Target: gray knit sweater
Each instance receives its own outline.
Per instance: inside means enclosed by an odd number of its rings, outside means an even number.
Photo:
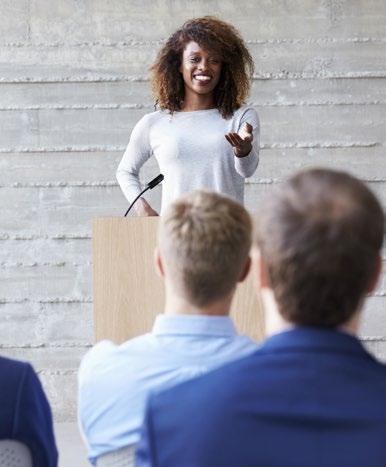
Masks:
[[[244,106],[238,109],[230,119],[224,119],[217,109],[170,113],[165,111],[157,111],[146,115],[137,123],[132,132],[129,143],[117,170],[117,179],[128,201],[132,202],[141,190],[139,171],[149,157],[154,156],[157,160],[161,172],[165,178],[163,183],[161,215],[170,203],[182,194],[199,189],[206,189],[227,195],[242,203],[244,199],[244,179],[253,175],[258,164],[260,126],[257,113],[253,108]],[[234,156],[232,147],[223,136],[228,132],[238,132],[246,121],[253,126],[253,148],[248,156],[240,159]]]

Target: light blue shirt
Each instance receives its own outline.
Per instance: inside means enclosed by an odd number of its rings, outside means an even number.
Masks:
[[[166,388],[207,372],[226,363],[251,353],[257,349],[257,344],[247,337],[237,335],[233,322],[229,317],[214,317],[198,315],[159,315],[155,321],[152,332],[132,339],[119,346],[109,341],[102,341],[97,344],[86,354],[81,363],[78,376],[79,389],[78,414],[80,427],[89,448],[89,459],[93,464],[99,456],[139,441],[146,399],[150,391]]]

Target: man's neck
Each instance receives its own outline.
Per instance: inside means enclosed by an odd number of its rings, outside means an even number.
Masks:
[[[295,328],[297,325],[286,320],[279,313],[272,289],[264,288],[261,291],[265,314],[265,327],[266,337],[267,337]],[[358,336],[360,317],[360,313],[356,311],[350,320],[336,328],[339,331],[345,332],[354,336]]]
[[[221,300],[202,306],[198,306],[191,303],[184,297],[171,293],[166,292],[166,297],[164,313],[168,315],[196,315],[219,316],[227,316],[229,315],[233,294]]]
[[[267,337],[283,332],[295,327],[294,325],[284,319],[278,311],[277,306],[272,290],[267,288],[263,288],[260,290],[264,309],[265,323],[265,333]]]

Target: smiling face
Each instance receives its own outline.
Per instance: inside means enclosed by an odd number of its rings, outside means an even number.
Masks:
[[[206,96],[213,95],[214,90],[220,79],[222,64],[219,56],[215,53],[202,48],[198,43],[192,41],[186,44],[182,57],[182,62],[179,69],[182,74],[185,85],[185,99],[193,94]]]

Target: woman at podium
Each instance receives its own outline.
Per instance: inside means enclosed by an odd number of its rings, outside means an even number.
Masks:
[[[243,203],[245,178],[252,176],[258,166],[259,140],[259,121],[257,113],[252,107],[244,105],[250,88],[250,82],[254,69],[253,60],[244,42],[234,27],[214,17],[204,17],[188,21],[167,40],[151,69],[153,93],[156,100],[157,111],[147,114],[137,123],[132,132],[129,143],[117,170],[117,179],[128,201],[132,202],[141,192],[139,173],[142,166],[150,157],[154,156],[164,177],[161,208],[161,214],[170,203],[184,193],[200,189],[206,189],[224,194]],[[135,206],[138,215],[150,216],[158,214],[144,198],[140,198]]]

